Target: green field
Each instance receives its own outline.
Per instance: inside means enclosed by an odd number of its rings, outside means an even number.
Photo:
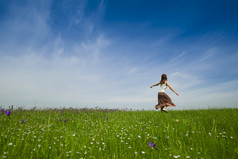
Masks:
[[[0,157],[16,159],[38,158],[42,159],[47,158],[86,158],[105,159],[117,158],[121,159],[126,158],[130,159],[139,158],[149,159],[153,158],[158,159],[174,158],[211,159],[217,158],[232,159],[238,158],[238,109],[219,109],[197,110],[171,111],[168,113],[162,113],[158,111],[138,111],[120,110],[98,109],[66,109],[28,110],[16,109],[11,111],[10,117],[3,112],[0,112]],[[150,142],[156,144],[155,148],[149,146]],[[21,123],[24,118],[25,122]]]

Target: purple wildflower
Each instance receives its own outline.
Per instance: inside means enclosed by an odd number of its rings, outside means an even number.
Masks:
[[[63,121],[65,122],[70,121],[68,120],[70,119],[66,119],[66,120]]]
[[[142,127],[142,130],[144,130],[144,127]]]
[[[21,123],[24,123],[25,121],[25,119],[23,119]]]
[[[8,116],[10,116],[10,109],[9,109],[4,113]]]
[[[149,142],[149,146],[155,149],[156,151],[157,149],[155,146],[157,145],[152,143],[154,142]]]
[[[63,122],[61,121],[63,120],[59,119],[60,122]]]

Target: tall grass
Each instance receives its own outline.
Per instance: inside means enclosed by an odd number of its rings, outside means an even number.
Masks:
[[[156,111],[131,111],[113,110],[91,109],[59,109],[37,110],[25,110],[20,109],[11,111],[10,117],[0,112],[0,158],[96,158],[157,158],[202,158],[206,159],[211,158],[224,158],[235,159],[238,155],[238,124],[238,109],[217,109],[201,110],[171,111],[168,113],[163,113]],[[155,148],[149,146],[150,142],[156,144]],[[25,122],[21,123],[24,118]]]

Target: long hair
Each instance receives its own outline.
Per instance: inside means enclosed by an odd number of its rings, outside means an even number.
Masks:
[[[165,82],[166,80],[167,82],[167,75],[166,74],[162,74],[161,77],[161,79],[160,84],[164,84]]]

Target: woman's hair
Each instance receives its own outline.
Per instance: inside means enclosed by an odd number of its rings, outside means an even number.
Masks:
[[[165,82],[166,80],[167,82],[167,75],[166,74],[162,74],[161,77],[161,79],[160,84],[164,84]]]

